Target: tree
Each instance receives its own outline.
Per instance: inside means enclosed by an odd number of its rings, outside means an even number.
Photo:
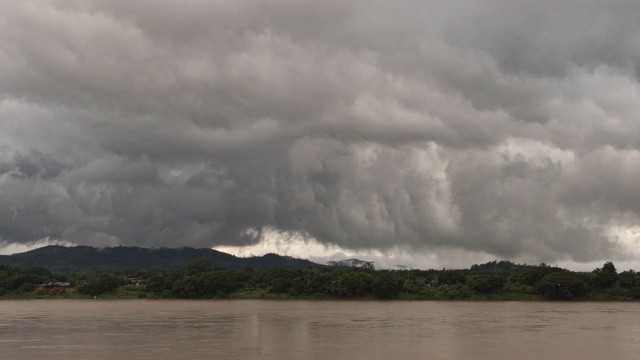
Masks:
[[[600,289],[607,289],[617,285],[618,283],[618,276],[616,268],[612,262],[606,262],[602,268],[596,269],[593,272],[594,276],[592,282],[594,287]]]
[[[563,271],[559,272],[554,272],[547,275],[542,279],[538,285],[538,292],[548,299],[557,300],[570,300],[584,296],[588,290],[588,285],[579,277],[575,274],[568,271]]]
[[[213,270],[213,266],[211,262],[208,258],[200,257],[190,261],[185,267],[185,271],[186,275],[194,275],[199,274],[204,272],[208,272]]]
[[[456,270],[443,270],[438,276],[438,281],[439,285],[453,285],[466,282],[466,278],[464,274],[460,271]]]
[[[469,277],[469,285],[471,289],[479,293],[486,294],[496,293],[502,290],[505,282],[505,278],[496,274],[481,273]]]
[[[183,273],[180,271],[166,271],[155,274],[145,281],[146,289],[151,292],[158,297],[167,297],[171,296],[171,292],[174,285],[177,281],[183,277]]]
[[[95,296],[114,291],[122,284],[122,278],[114,274],[108,273],[99,273],[89,277],[86,281],[77,288],[79,293],[88,295]]]
[[[386,271],[380,271],[377,275],[373,280],[372,287],[372,291],[375,296],[379,298],[386,299],[390,299],[398,297],[402,289],[403,284],[401,279],[397,279],[392,272]]]
[[[198,284],[198,275],[189,275],[180,279],[174,283],[171,292],[173,297],[184,298],[200,298],[204,297],[204,295],[199,288],[201,284]]]
[[[360,297],[365,296],[371,292],[372,280],[372,275],[364,271],[352,270],[347,270],[340,273],[340,275],[331,282],[331,290],[334,295],[345,297],[353,297],[351,296]]]
[[[560,268],[547,266],[547,265],[543,263],[539,266],[533,267],[525,271],[519,276],[518,281],[520,283],[527,286],[537,286],[540,281],[547,275],[554,272],[564,271]]]
[[[216,271],[209,273],[211,282],[214,288],[217,295],[222,295],[230,293],[238,289],[238,275],[236,272],[227,270],[223,270],[219,271]]]
[[[369,262],[364,262],[366,263],[362,264],[361,269],[372,271],[376,270],[375,269],[374,263],[371,261]]]
[[[8,278],[5,286],[5,290],[10,291],[26,292],[31,290],[35,284],[41,283],[44,279],[40,276],[32,273],[26,272],[20,272]]]

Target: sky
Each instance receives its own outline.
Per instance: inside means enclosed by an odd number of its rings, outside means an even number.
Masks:
[[[640,1],[590,0],[448,0],[444,1],[316,0],[10,0],[0,2],[0,253],[11,253],[49,244],[107,246],[180,247],[210,247],[244,255],[272,252],[315,260],[355,257],[374,260],[383,267],[451,268],[500,259],[532,264],[545,263],[590,270],[608,260],[640,271]]]

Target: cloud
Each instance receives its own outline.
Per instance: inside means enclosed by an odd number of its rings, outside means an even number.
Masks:
[[[633,180],[640,171],[639,85],[640,44],[639,6],[631,2],[566,1],[560,2],[447,1],[386,3],[365,1],[186,1],[48,1],[8,1],[0,5],[0,235],[5,244],[32,244],[47,238],[73,244],[165,246],[245,246],[258,243],[271,233],[298,234],[325,246],[351,251],[423,253],[426,260],[443,266],[455,259],[494,256],[531,262],[637,260],[640,254],[631,247],[640,212]]]

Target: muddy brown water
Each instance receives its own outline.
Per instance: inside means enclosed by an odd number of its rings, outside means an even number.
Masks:
[[[148,359],[368,359],[640,359],[640,303],[481,302],[343,301],[299,301],[221,300],[199,301],[161,300],[38,300],[34,301],[0,301],[0,358],[13,360]]]

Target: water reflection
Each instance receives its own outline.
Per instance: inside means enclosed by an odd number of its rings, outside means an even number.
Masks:
[[[474,302],[257,301],[6,301],[0,302],[0,342],[3,358],[19,360],[30,359],[191,359],[214,358],[237,359],[316,359],[324,358],[377,359],[401,358],[406,359],[486,359],[595,358],[637,359],[640,352],[640,326],[636,323],[640,310],[637,303]]]

